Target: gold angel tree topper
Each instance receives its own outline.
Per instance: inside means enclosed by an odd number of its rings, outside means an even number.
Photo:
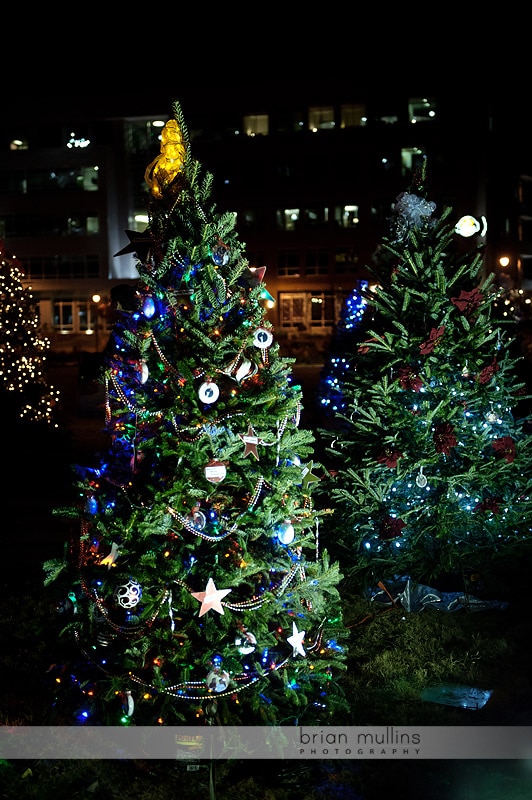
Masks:
[[[145,180],[153,197],[160,200],[165,192],[169,188],[184,165],[185,155],[185,148],[182,132],[176,119],[170,119],[165,125],[162,131],[161,138],[160,153],[147,167],[145,173]]]

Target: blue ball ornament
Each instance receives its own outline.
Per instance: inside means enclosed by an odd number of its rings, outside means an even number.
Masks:
[[[211,255],[213,263],[217,266],[225,266],[229,261],[229,248],[225,244],[221,243],[212,249],[212,255]]]
[[[142,310],[144,315],[147,319],[151,319],[154,316],[156,308],[155,307],[155,303],[152,296],[148,294],[144,300]]]
[[[295,536],[295,531],[293,526],[289,520],[287,520],[280,524],[276,527],[275,532],[281,544],[286,545],[290,544],[294,540]]]

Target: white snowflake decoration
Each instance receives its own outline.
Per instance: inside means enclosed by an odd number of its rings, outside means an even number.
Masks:
[[[436,203],[432,201],[428,201],[421,197],[407,192],[403,192],[397,196],[396,201],[393,208],[395,217],[392,221],[392,225],[395,235],[395,242],[405,238],[410,230],[419,228],[424,224],[434,223],[430,218],[436,207]]]

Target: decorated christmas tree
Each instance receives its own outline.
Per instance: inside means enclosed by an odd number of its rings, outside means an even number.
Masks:
[[[493,309],[499,294],[492,275],[484,275],[481,221],[469,216],[453,223],[450,207],[437,216],[435,203],[426,198],[425,166],[409,190],[398,195],[377,263],[371,267],[377,287],[365,292],[368,304],[364,317],[365,340],[346,356],[351,368],[344,378],[345,409],[337,414],[337,430],[324,431],[330,478],[319,486],[335,511],[327,524],[338,537],[337,553],[347,580],[365,592],[380,584],[406,578],[426,585],[451,574],[461,576],[467,571],[493,576],[531,545],[531,479],[532,454],[526,390],[517,368],[519,357],[512,353],[516,324],[498,319]]]
[[[22,266],[18,259],[7,251],[4,241],[0,240],[0,403],[9,431],[28,423],[42,423],[46,425],[56,425],[56,415],[59,393],[49,383],[46,372],[46,361],[51,342],[39,334],[39,319],[31,291],[23,286],[24,275]]]
[[[367,289],[368,281],[360,281],[344,302],[338,323],[330,344],[327,360],[320,373],[316,397],[318,408],[329,417],[333,418],[347,406],[343,391],[344,376],[349,372],[350,366],[346,353],[352,352],[356,333],[360,325],[367,302],[366,297],[361,293],[361,289]]]
[[[292,359],[282,357],[265,309],[264,267],[250,267],[235,228],[235,213],[220,213],[211,199],[213,177],[193,158],[181,107],[177,101],[162,132],[160,153],[146,169],[148,224],[144,232],[127,231],[130,242],[118,255],[135,252],[140,276],[136,290],[125,294],[118,306],[118,318],[106,348],[102,377],[105,387],[105,427],[110,447],[89,467],[78,467],[79,505],[56,512],[72,520],[73,535],[68,559],[46,562],[47,585],[66,587],[59,605],[66,635],[76,641],[71,663],[58,667],[61,690],[58,707],[66,707],[74,695],[75,719],[90,724],[313,723],[330,720],[346,706],[339,679],[345,664],[338,563],[331,563],[319,533],[322,516],[311,499],[320,467],[312,461],[314,433],[299,427],[303,390],[291,380]]]

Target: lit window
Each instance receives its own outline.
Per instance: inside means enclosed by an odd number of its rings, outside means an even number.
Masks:
[[[310,305],[311,315],[311,326],[315,328],[319,327],[324,328],[328,328],[333,326],[335,322],[335,310],[334,297],[332,293],[324,292],[312,293]]]
[[[334,114],[334,109],[331,105],[326,107],[309,107],[308,128],[313,132],[320,130],[334,129],[335,125]]]
[[[253,137],[257,135],[268,135],[269,129],[269,117],[265,114],[260,115],[244,115],[244,131],[247,136]]]
[[[279,300],[279,307],[280,323],[283,328],[297,328],[303,331],[307,326],[306,302],[307,293],[280,293]]]
[[[431,121],[436,117],[436,104],[434,98],[426,97],[415,97],[408,100],[408,109],[409,119],[411,123]]]
[[[401,148],[401,174],[404,176],[411,176],[413,172],[414,172],[421,167],[424,157],[424,151],[417,147]]]
[[[300,209],[296,208],[286,209],[277,211],[276,215],[277,217],[277,224],[280,229],[288,231],[290,230],[294,230],[299,227],[300,215]]]
[[[340,128],[348,128],[365,126],[367,121],[365,104],[346,104],[341,106],[340,112],[341,114]]]

